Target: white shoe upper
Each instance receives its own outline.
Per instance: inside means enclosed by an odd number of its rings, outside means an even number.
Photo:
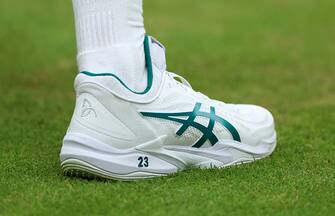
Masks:
[[[210,148],[219,143],[225,143],[231,145],[242,145],[246,152],[249,147],[256,147],[270,139],[275,137],[274,121],[270,112],[260,106],[227,104],[209,98],[201,93],[194,91],[185,79],[175,74],[166,71],[164,47],[155,40],[149,38],[149,44],[151,55],[150,59],[152,64],[152,84],[148,92],[132,92],[116,78],[107,74],[102,76],[86,73],[82,73],[77,76],[76,83],[77,100],[75,112],[68,133],[82,133],[90,136],[116,149],[128,149],[140,146],[150,148],[154,145],[175,147]],[[271,153],[274,147],[270,145],[261,150],[265,154]]]

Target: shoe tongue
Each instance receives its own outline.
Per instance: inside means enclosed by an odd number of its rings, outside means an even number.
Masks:
[[[152,63],[162,72],[166,71],[167,67],[166,64],[165,47],[156,39],[152,37],[150,37],[150,51]]]

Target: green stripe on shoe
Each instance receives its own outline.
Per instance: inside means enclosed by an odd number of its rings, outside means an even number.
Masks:
[[[212,144],[210,145],[214,145],[219,141],[218,137],[214,133],[214,127],[216,122],[220,123],[224,127],[228,130],[234,140],[241,143],[241,138],[236,128],[229,122],[215,113],[215,107],[210,107],[210,112],[206,112],[200,111],[202,104],[200,103],[196,103],[194,108],[192,112],[167,113],[141,112],[142,115],[148,117],[163,119],[179,123],[182,125],[176,133],[176,135],[181,136],[186,132],[189,127],[192,127],[199,130],[203,134],[201,138],[192,146],[196,148],[199,148],[203,146],[207,140]],[[206,126],[196,122],[196,117],[204,117],[209,119],[209,124]],[[178,117],[186,117],[186,119],[181,119]]]
[[[149,92],[152,86],[153,82],[153,73],[151,57],[150,50],[149,41],[149,37],[145,35],[144,46],[145,58],[147,70],[147,86],[145,90],[141,92],[138,92],[131,89],[115,74],[111,73],[94,73],[86,71],[79,72],[82,74],[93,77],[102,77],[107,76],[112,77],[119,81],[126,89],[135,94],[141,95],[145,94]]]

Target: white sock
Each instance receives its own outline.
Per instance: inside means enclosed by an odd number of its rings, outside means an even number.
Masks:
[[[130,87],[136,90],[140,90],[146,87],[147,77],[143,42],[145,35],[142,4],[142,0],[73,0],[75,19],[78,54],[77,58],[80,71],[86,71],[94,73],[112,73],[116,75],[126,83]]]

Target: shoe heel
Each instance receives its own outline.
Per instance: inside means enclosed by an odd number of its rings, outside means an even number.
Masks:
[[[139,151],[135,149],[120,150],[112,147],[109,145],[86,135],[77,133],[68,133],[64,139],[60,155],[61,165],[64,174],[72,176],[75,176],[87,178],[94,178],[96,177],[119,180],[132,180],[164,176],[174,173],[178,171],[177,167],[153,155]]]

